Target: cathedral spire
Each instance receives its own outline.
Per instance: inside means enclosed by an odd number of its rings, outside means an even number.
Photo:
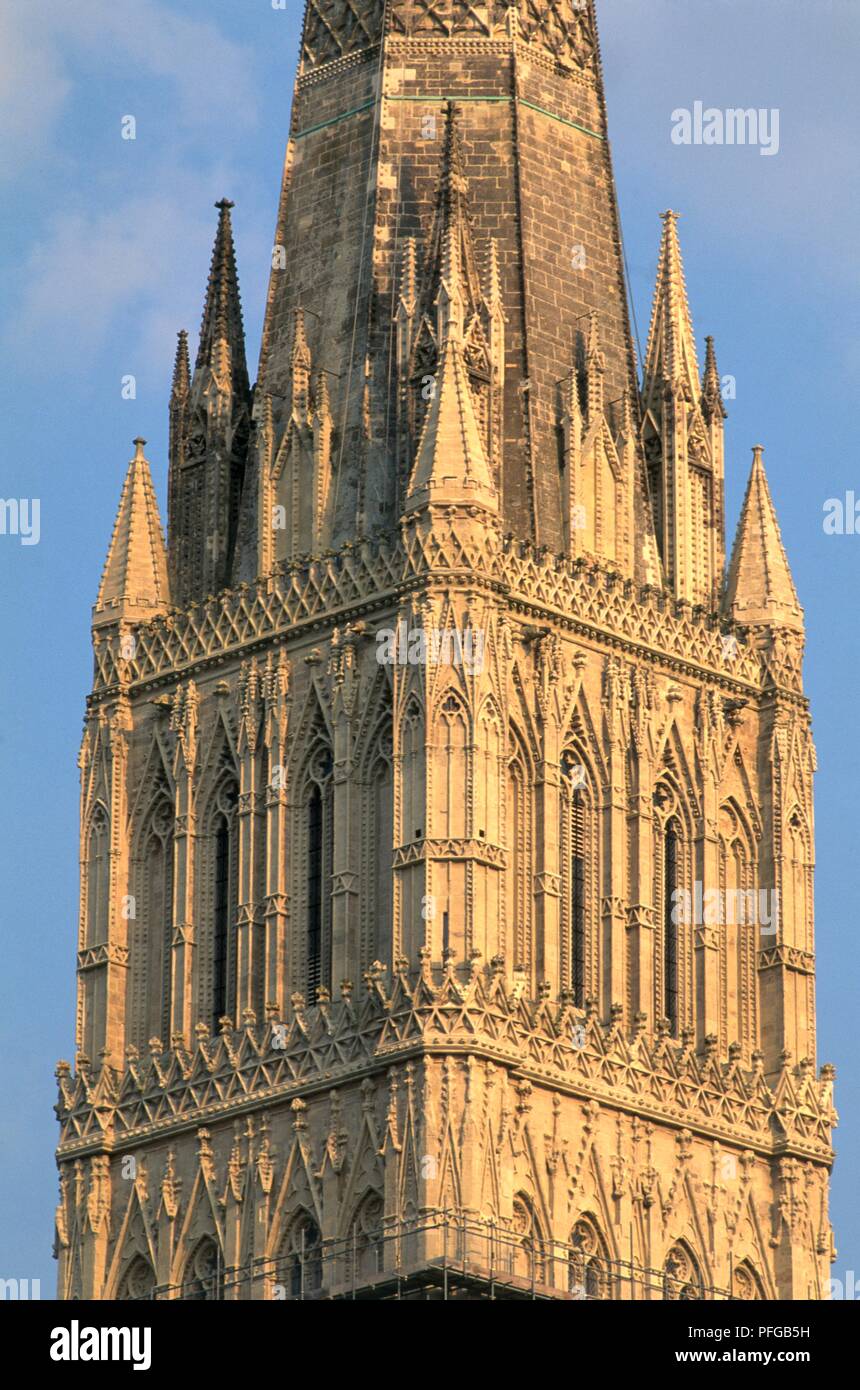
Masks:
[[[134,440],[135,454],[128,467],[111,540],[94,609],[94,622],[98,624],[123,620],[137,622],[143,621],[164,610],[170,601],[165,547],[156,497],[148,462],[143,452],[145,440],[138,438]]]
[[[222,384],[229,374],[234,391],[247,391],[249,383],[246,361],[243,323],[231,219],[232,201],[222,198],[215,206],[220,211],[212,258],[197,355],[195,372],[208,365]]]
[[[802,632],[804,625],[803,615],[786,556],[762,460],[763,448],[757,444],[753,451],[753,461],[730,562],[725,600],[726,612],[737,622],[747,626],[788,628]]]

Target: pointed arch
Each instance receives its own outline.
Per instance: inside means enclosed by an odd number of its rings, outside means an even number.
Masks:
[[[735,1266],[732,1274],[731,1299],[749,1301],[763,1301],[766,1297],[762,1280],[749,1260],[744,1260]]]
[[[612,1297],[611,1268],[608,1246],[594,1217],[586,1213],[576,1222],[570,1235],[568,1270],[568,1291],[578,1297],[589,1300],[605,1300]]]
[[[704,1283],[700,1263],[685,1240],[679,1240],[671,1246],[665,1258],[663,1268],[663,1296],[665,1301],[696,1301],[704,1298]]]
[[[108,941],[110,929],[111,827],[109,812],[100,799],[93,806],[83,839],[84,857],[81,865],[82,905],[80,929],[80,946],[86,952],[102,946]],[[79,1045],[86,1056],[95,1058],[103,1041],[107,1014],[107,970],[100,968],[86,972],[79,990]],[[93,955],[89,958],[96,961],[99,956]]]
[[[806,816],[801,806],[795,802],[786,816],[783,840],[782,887],[781,899],[782,936],[785,941],[804,950],[811,950],[813,917],[812,902],[812,860],[811,837]]]
[[[238,777],[230,760],[224,760],[208,797],[201,829],[200,844],[202,867],[198,891],[200,927],[197,978],[197,1015],[217,1034],[222,1017],[232,1017],[235,1011],[236,971],[236,935],[239,890]]]
[[[383,1231],[384,1202],[380,1193],[372,1190],[365,1193],[357,1205],[349,1226],[346,1259],[348,1279],[358,1285],[374,1278],[384,1270],[385,1246]]]
[[[84,947],[92,947],[107,940],[108,924],[108,907],[110,872],[110,816],[104,803],[100,800],[95,803],[90,816],[86,840],[86,902]]]
[[[504,747],[502,717],[495,701],[489,697],[483,701],[478,713],[475,746],[475,758],[476,762],[474,782],[475,812],[478,832],[490,845],[498,845],[501,840],[501,824],[503,751]]]
[[[221,1301],[224,1296],[224,1271],[220,1247],[210,1236],[204,1236],[197,1242],[185,1263],[182,1279],[181,1298],[185,1301]]]
[[[671,1034],[678,1037],[683,1028],[694,1026],[693,959],[693,927],[691,907],[694,873],[693,816],[674,773],[665,768],[656,779],[653,800],[653,858],[654,874],[653,895],[656,931],[655,988],[655,1018],[668,1020]]]
[[[294,940],[294,977],[311,1005],[316,1003],[319,989],[330,989],[333,847],[333,754],[327,731],[317,724],[311,739],[310,747],[298,778],[293,843],[299,849],[293,860],[297,931]]]
[[[546,1274],[546,1253],[544,1236],[535,1204],[530,1195],[523,1190],[518,1190],[513,1199],[508,1250],[508,1263],[511,1271],[515,1276],[539,1283],[545,1282]]]
[[[165,1047],[169,1046],[172,996],[172,957],[175,807],[167,782],[160,782],[133,839],[131,875],[133,891],[130,903],[128,1027],[130,1040],[142,1050],[152,1038],[159,1038]]]
[[[284,1286],[288,1298],[301,1300],[315,1295],[321,1290],[323,1279],[323,1250],[321,1234],[316,1219],[303,1207],[292,1216],[282,1239],[276,1264],[276,1280]]]
[[[393,896],[394,794],[393,744],[390,709],[386,708],[368,743],[361,771],[361,785],[363,790],[362,841],[361,945],[360,964],[364,970],[376,960],[390,966],[392,953]]]
[[[155,1272],[149,1260],[137,1253],[131,1260],[121,1279],[116,1297],[119,1301],[140,1301],[154,1298],[156,1286]]]
[[[599,991],[600,878],[599,825],[595,775],[580,744],[568,743],[561,755],[561,771],[559,805],[559,840],[561,891],[560,979],[563,988],[571,992],[575,1006],[583,1008],[586,997]]]
[[[731,797],[721,804],[718,819],[719,850],[720,950],[720,1040],[724,1051],[734,1042],[740,1042],[747,1062],[757,1042],[756,963],[760,925],[758,903],[755,840],[747,819],[737,802]]]
[[[426,793],[425,720],[422,704],[414,693],[407,699],[400,723],[398,740],[400,764],[400,789],[397,834],[400,845],[407,845],[421,838],[425,831]]]
[[[444,839],[464,839],[467,834],[468,809],[466,791],[469,786],[469,762],[470,722],[468,712],[459,693],[449,688],[438,703],[435,725],[435,735],[442,753],[438,808],[434,815],[433,836]]]
[[[525,743],[516,727],[511,724],[508,741],[505,798],[505,839],[507,854],[506,913],[506,945],[512,953],[514,966],[523,966],[530,972],[533,965],[533,889],[532,872],[534,849],[534,784],[533,767]]]

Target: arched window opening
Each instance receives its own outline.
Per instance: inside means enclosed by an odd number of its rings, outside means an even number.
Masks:
[[[578,789],[573,792],[571,815],[571,983],[575,1006],[583,1008],[585,993],[586,945],[586,810],[583,792]]]
[[[322,1241],[318,1226],[306,1213],[292,1222],[282,1247],[282,1275],[291,1299],[302,1299],[315,1295],[322,1286]]]
[[[426,763],[424,744],[423,715],[415,699],[409,701],[401,728],[402,778],[402,792],[400,841],[404,846],[420,839],[425,833],[426,815],[425,792]]]
[[[457,697],[449,695],[442,704],[440,712],[440,738],[444,756],[444,772],[440,788],[441,794],[440,817],[438,826],[435,831],[441,838],[462,839],[466,834],[466,815],[467,805],[465,790],[468,784],[469,768],[469,726],[465,710]]]
[[[378,756],[371,770],[366,827],[366,847],[365,862],[367,866],[369,897],[365,942],[365,962],[368,966],[376,959],[388,964],[391,958],[392,942],[393,883],[392,866],[394,801],[390,732],[384,731],[378,742]]]
[[[732,1277],[732,1299],[736,1300],[751,1301],[764,1300],[764,1294],[760,1279],[748,1262],[744,1261],[735,1267]]]
[[[232,780],[222,785],[216,801],[217,813],[214,825],[214,847],[211,1025],[213,1033],[219,1032],[221,1018],[232,1016],[235,994],[235,933],[238,910],[238,835],[236,812],[238,794],[236,784]]]
[[[675,896],[678,877],[678,840],[677,823],[670,819],[665,828],[663,846],[663,922],[664,966],[664,1015],[669,1022],[672,1034],[677,1034],[679,1018],[679,974],[677,913]]]
[[[351,1274],[355,1283],[372,1279],[384,1269],[383,1211],[383,1200],[378,1194],[372,1193],[366,1196],[359,1207],[351,1224],[348,1257]]]
[[[220,818],[216,832],[215,853],[214,938],[213,983],[213,1030],[217,1031],[221,1017],[225,1015],[227,1007],[227,969],[229,926],[230,835],[229,826],[225,818]]]
[[[610,1298],[610,1271],[608,1254],[605,1243],[590,1218],[584,1218],[576,1223],[570,1238],[569,1274],[569,1291],[577,1297],[589,1300],[603,1300]]]
[[[524,748],[515,734],[508,749],[506,795],[506,846],[507,858],[506,915],[507,937],[515,966],[522,966],[529,972],[532,967],[532,902],[531,879],[532,853],[532,811],[530,771]]]
[[[308,805],[308,890],[307,907],[308,917],[307,940],[307,989],[310,1002],[314,1002],[321,982],[322,966],[322,914],[323,832],[322,796],[319,786],[312,789]]]
[[[320,748],[312,759],[309,786],[305,810],[306,856],[305,866],[306,874],[305,892],[306,914],[306,988],[309,1003],[316,1004],[319,988],[329,986],[330,968],[330,933],[332,850],[332,758],[329,748]]]
[[[138,1254],[132,1260],[121,1282],[117,1296],[117,1300],[142,1300],[154,1298],[155,1293],[155,1276],[151,1263],[144,1257]]]
[[[664,1299],[671,1301],[693,1301],[700,1300],[704,1297],[702,1276],[697,1262],[685,1244],[678,1243],[671,1248],[664,1263]]]
[[[174,873],[173,806],[167,799],[159,800],[152,815],[145,859],[146,924],[145,967],[148,978],[146,986],[148,1000],[145,1043],[150,1037],[159,1036],[165,1046],[169,1046],[172,994],[173,878]]]
[[[561,958],[561,976],[563,987],[571,991],[574,1004],[582,1008],[588,991],[589,897],[594,894],[596,865],[592,862],[596,853],[593,836],[594,824],[589,796],[586,766],[578,753],[568,749],[561,761],[560,834],[559,838],[562,893],[561,913],[562,927]]]
[[[536,1282],[544,1282],[544,1251],[539,1226],[532,1202],[526,1193],[521,1192],[514,1196],[511,1221],[512,1243],[510,1250],[512,1272],[517,1276]]]
[[[86,947],[100,944],[107,939],[109,880],[109,824],[107,814],[103,806],[99,805],[95,809],[91,823],[88,845],[87,870],[87,906]]]
[[[220,1249],[211,1238],[206,1237],[198,1243],[186,1265],[182,1291],[182,1298],[187,1301],[218,1301],[223,1299],[224,1285],[224,1275]]]
[[[799,811],[795,809],[789,819],[787,839],[787,863],[784,870],[784,881],[787,891],[782,894],[786,900],[782,909],[785,923],[784,938],[792,945],[809,950],[810,917],[808,888],[809,880],[807,860],[805,826]],[[783,934],[774,933],[771,942],[781,939]]]

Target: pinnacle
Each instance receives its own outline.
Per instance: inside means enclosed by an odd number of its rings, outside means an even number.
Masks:
[[[437,188],[434,220],[421,299],[422,312],[429,315],[440,299],[450,315],[457,317],[458,305],[463,311],[472,310],[482,299],[481,288],[472,241],[468,202],[468,184],[464,175],[458,109],[453,100],[446,103],[444,146]]]
[[[129,617],[129,609],[139,621],[170,602],[165,548],[158,507],[148,462],[144,453],[145,440],[139,437],[134,440],[135,453],[128,467],[95,608],[96,613],[109,610],[111,620],[119,610]]]
[[[710,418],[716,415],[725,418],[727,413],[723,403],[720,378],[716,360],[713,337],[709,335],[706,339],[706,360],[702,386],[702,400],[706,417]]]
[[[743,625],[786,627],[803,631],[803,614],[790,571],[764,469],[762,445],[753,447],[753,461],[739,521],[729,568],[725,605],[732,618]]]
[[[179,332],[175,359],[171,394],[174,399],[185,398],[190,388],[190,364],[187,331],[183,329]]]
[[[692,400],[699,394],[699,374],[695,344],[677,227],[678,213],[668,210],[662,214],[663,226],[652,314],[646,353],[645,374],[646,385],[656,381],[684,384],[688,389]]]
[[[294,312],[294,321],[293,344],[291,354],[291,359],[293,366],[299,365],[306,368],[310,366],[311,357],[307,341],[304,312],[303,308],[297,307]]]
[[[411,481],[406,510],[413,510],[425,503],[458,503],[479,506],[489,511],[497,511],[498,499],[487,462],[473,405],[460,343],[456,338],[447,337],[444,344],[436,389],[425,420]]]
[[[245,355],[243,323],[230,210],[235,205],[225,197],[214,205],[220,210],[211,263],[195,369],[207,366],[220,373],[231,371],[233,387],[248,393],[248,376]]]

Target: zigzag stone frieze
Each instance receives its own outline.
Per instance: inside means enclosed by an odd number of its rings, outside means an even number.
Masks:
[[[412,585],[434,581],[492,590],[503,594],[521,612],[551,620],[653,659],[655,651],[671,663],[686,664],[736,686],[761,691],[766,671],[759,652],[746,642],[743,629],[729,627],[714,615],[676,601],[665,592],[641,586],[599,566],[552,555],[510,538],[499,544],[490,536],[480,548],[473,538],[461,543],[453,526],[444,536],[420,537],[408,532],[399,537],[348,544],[335,553],[278,568],[274,573],[182,611],[177,610],[137,627],[134,656],[123,659],[120,635],[95,637],[95,692],[119,685],[132,688],[253,647],[257,643],[327,623],[345,621],[393,602]]]
[[[371,52],[382,38],[384,26],[390,35],[427,43],[444,43],[446,53],[455,45],[505,36],[515,41],[518,36],[537,52],[545,52],[555,63],[587,70],[594,65],[596,49],[592,20],[588,7],[577,0],[552,0],[549,4],[528,0],[515,0],[513,25],[510,0],[391,0],[385,27],[383,0],[307,0],[301,57],[304,71],[328,66],[355,54]]]
[[[354,1002],[350,986],[336,1003],[326,998],[311,1009],[296,995],[287,1020],[249,1021],[245,1027],[210,1040],[206,1028],[199,1029],[195,1049],[155,1047],[145,1059],[131,1049],[122,1070],[105,1062],[98,1071],[83,1057],[74,1076],[68,1063],[58,1064],[60,1157],[118,1146],[276,1100],[324,1090],[427,1050],[488,1057],[538,1085],[542,1082],[644,1117],[744,1143],[764,1154],[791,1154],[830,1159],[829,1129],[836,1119],[832,1106],[833,1067],[823,1066],[819,1080],[806,1060],[792,1068],[788,1056],[774,1085],[767,1084],[758,1055],[746,1070],[735,1059],[721,1065],[708,1048],[696,1055],[690,1039],[623,1031],[616,1016],[611,1025],[600,1025],[593,1003],[579,1011],[567,1001],[527,1000],[504,980],[501,961],[482,972],[474,961],[469,979],[461,980],[450,963],[435,980],[425,953],[420,969],[410,973],[401,961],[389,992],[382,986],[382,970],[366,972],[364,999]]]

